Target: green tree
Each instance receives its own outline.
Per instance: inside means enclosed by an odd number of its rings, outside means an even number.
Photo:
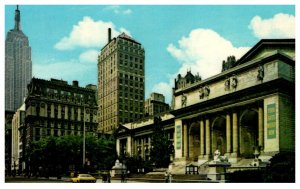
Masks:
[[[166,134],[162,125],[161,124],[161,118],[159,117],[154,117],[154,122],[153,131],[151,139],[151,143],[152,147],[150,151],[150,155],[151,161],[156,165],[154,166],[158,168],[161,167],[168,167],[168,166],[170,162],[170,155],[172,152],[171,144]]]
[[[90,171],[94,171],[96,169],[110,169],[114,164],[116,157],[115,141],[108,138],[102,136],[100,137],[99,138],[91,134],[87,134],[86,137],[86,145],[85,143],[86,148],[86,152],[85,156],[86,158],[89,162],[89,169]],[[75,150],[75,154],[81,158],[74,159],[76,160],[73,162],[77,165],[81,165],[82,163],[82,153],[83,155],[82,146],[82,136],[81,138],[76,140],[81,142],[79,143],[75,143]],[[75,163],[79,160],[80,163]],[[80,152],[77,155],[76,152]]]
[[[82,168],[83,162],[83,141],[82,136],[78,136],[68,135],[69,136],[51,137],[47,137],[42,139],[38,141],[34,141],[27,150],[27,159],[30,159],[31,172],[36,173],[42,174],[46,176],[59,176],[63,174],[67,174],[70,168],[75,166],[75,170],[80,171],[83,167]],[[90,163],[89,167],[90,171],[97,169],[110,169],[113,165],[116,158],[116,154],[115,145],[114,141],[110,139],[106,139],[105,137],[98,138],[92,135],[86,135],[86,157]]]
[[[230,182],[243,183],[294,183],[295,181],[295,153],[293,152],[280,152],[271,158],[270,161],[271,162],[265,169],[255,170],[250,170],[238,171],[231,173],[227,174],[228,178],[227,178]]]
[[[78,169],[82,167],[82,142],[82,138],[83,137],[79,136],[66,135],[66,136],[57,137],[56,140],[57,153],[57,157],[58,161],[57,160],[57,165],[61,165],[58,167],[61,167],[63,173],[67,172],[69,170],[70,166],[74,167],[75,165],[75,170],[80,170]]]
[[[295,181],[295,153],[293,152],[282,152],[277,154],[269,160],[271,161],[270,165],[267,168],[264,177],[264,182],[268,182],[285,183],[294,183]]]

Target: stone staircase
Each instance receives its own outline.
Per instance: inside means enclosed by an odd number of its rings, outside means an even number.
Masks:
[[[254,159],[241,159],[235,163],[232,163],[231,167],[246,167],[250,166],[250,165],[253,160]]]
[[[198,171],[199,175],[204,175],[208,173],[208,162],[209,164],[210,160],[199,160],[196,162],[197,161],[187,160],[181,160],[177,161],[179,160],[173,162],[173,163],[169,169],[172,173],[173,174],[181,175],[185,175],[186,171],[186,167],[187,165],[191,165],[198,166]],[[250,165],[253,161],[255,159],[249,159],[241,158],[243,159],[239,159],[235,162],[231,162],[231,165],[229,169],[230,169],[234,170],[239,168],[243,169],[243,168],[247,169],[251,169],[253,167],[254,170],[254,167]]]
[[[171,170],[172,174],[179,174],[177,175],[181,174],[185,174],[186,165],[184,164],[173,164],[171,169],[170,167],[169,170]]]

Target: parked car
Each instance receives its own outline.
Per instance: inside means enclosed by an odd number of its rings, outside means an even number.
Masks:
[[[75,183],[94,183],[96,182],[96,178],[92,176],[89,174],[80,174],[76,177],[72,178],[72,182]]]

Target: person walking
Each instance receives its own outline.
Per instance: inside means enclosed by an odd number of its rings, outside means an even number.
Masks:
[[[111,183],[111,177],[109,172],[108,174],[108,179],[107,177],[108,183]]]
[[[121,178],[121,182],[124,183],[125,181],[125,175],[122,171]]]
[[[168,175],[169,177],[167,170],[165,173],[165,182],[168,183]]]

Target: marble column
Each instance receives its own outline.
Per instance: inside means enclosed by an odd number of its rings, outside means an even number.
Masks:
[[[233,123],[233,153],[237,153],[238,151],[238,124],[237,113],[235,112],[234,111],[232,115]]]
[[[226,142],[227,146],[226,151],[227,153],[231,153],[231,121],[229,112],[227,112],[226,117]]]
[[[117,139],[116,142],[116,147],[117,155],[120,156],[120,139]]]
[[[129,156],[132,156],[132,141],[130,136],[128,137],[127,138],[127,152]]]
[[[204,130],[204,123],[203,119],[201,119],[200,124],[200,154],[202,157],[205,153],[205,147],[204,149],[205,142],[204,144],[205,140],[204,142],[205,137]]]
[[[187,129],[188,131],[187,126],[187,125],[188,124],[184,123],[183,128],[183,133],[184,139],[183,137],[184,141],[183,139],[184,147],[184,153],[183,155],[186,159],[188,156],[188,134]]]
[[[208,118],[207,118],[205,123],[206,129],[205,128],[206,138],[206,155],[209,157],[211,154],[211,139],[210,135],[211,137],[210,128],[210,122]]]
[[[264,146],[264,126],[263,111],[263,107],[260,106],[258,109],[258,145],[262,147]]]

